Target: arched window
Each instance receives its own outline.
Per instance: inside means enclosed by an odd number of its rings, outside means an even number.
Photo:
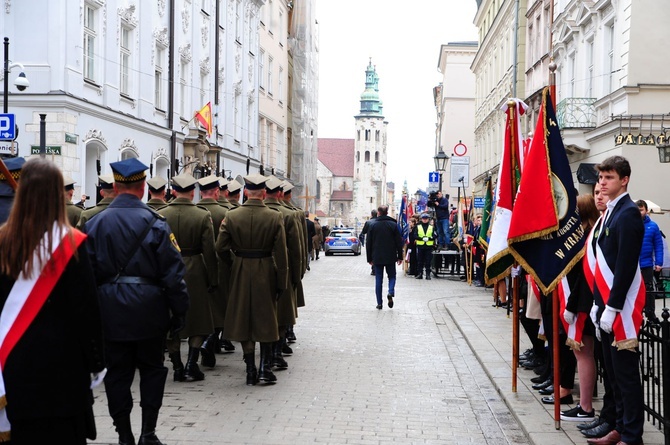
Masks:
[[[360,142],[361,138],[361,131],[359,130],[357,130],[357,138]]]
[[[371,134],[370,130],[365,130],[365,139],[366,141],[370,141],[370,132]]]
[[[376,130],[375,135],[375,141],[379,142],[380,140],[380,130]]]
[[[378,163],[379,163],[379,153],[377,150],[375,153],[375,162]]]
[[[320,200],[321,188],[321,184],[319,180],[317,180],[316,183],[316,201],[319,202]]]
[[[357,151],[356,154],[356,162],[360,162],[360,152]]]
[[[370,153],[371,152],[367,151],[365,153],[365,162],[370,162]]]

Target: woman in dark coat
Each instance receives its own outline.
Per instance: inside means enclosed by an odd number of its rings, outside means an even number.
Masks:
[[[4,424],[0,436],[8,439],[7,419],[11,425],[11,441],[13,445],[47,443],[86,444],[86,437],[95,438],[95,428],[92,409],[91,375],[103,371],[102,327],[93,272],[84,245],[85,235],[69,226],[66,215],[62,173],[54,164],[44,159],[35,159],[27,162],[23,168],[13,209],[6,224],[0,228],[0,352],[0,357],[6,400]],[[22,316],[32,307],[34,316],[28,316],[27,325],[22,329],[20,319],[12,309],[20,306]],[[42,285],[50,277],[53,286]]]

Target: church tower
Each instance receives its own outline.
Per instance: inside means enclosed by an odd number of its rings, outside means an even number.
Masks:
[[[365,72],[365,88],[360,98],[360,113],[355,116],[354,185],[352,216],[359,221],[363,221],[370,217],[370,211],[383,204],[393,205],[387,202],[386,177],[387,153],[387,135],[386,131],[388,122],[384,120],[382,102],[379,98],[379,77],[370,59]]]

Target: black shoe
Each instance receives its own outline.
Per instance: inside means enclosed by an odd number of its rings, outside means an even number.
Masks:
[[[374,270],[373,269],[370,273],[370,275],[374,276],[375,275],[376,275]]]
[[[184,373],[185,380],[194,381],[199,381],[204,380],[205,376],[200,369],[198,365],[199,348],[194,348],[190,347],[189,350],[188,359],[185,368],[185,375]]]
[[[235,346],[227,339],[221,339],[220,342],[220,346],[223,352],[227,353],[231,353],[235,351]]]
[[[537,357],[529,361],[524,362],[521,366],[525,369],[530,370],[544,365],[545,364],[544,360]]]
[[[549,365],[545,362],[545,364],[541,366],[534,368],[533,367],[533,372],[537,375],[539,376],[544,375],[548,375],[550,371],[549,369]]]
[[[310,266],[307,266],[306,270],[307,268],[307,272],[308,271],[312,270],[310,268]]]
[[[393,295],[389,294],[387,296],[388,302],[388,306],[389,308],[393,308],[394,304],[393,297]]]
[[[138,445],[164,445],[157,437],[155,433],[156,432],[154,432],[150,433],[142,434],[138,442]]]
[[[530,379],[531,382],[535,384],[540,383],[541,383],[547,380],[547,377],[545,376],[540,375]]]
[[[568,395],[560,398],[560,404],[573,404],[574,400],[572,394]],[[552,395],[550,396],[542,397],[541,401],[545,404],[554,404],[554,396]]]
[[[215,344],[217,341],[215,334],[212,334],[207,337],[203,343],[200,348],[201,358],[201,364],[202,366],[211,368],[215,367],[216,363],[215,348]]]
[[[552,395],[554,392],[554,388],[553,384],[550,384],[550,385],[538,390],[539,394],[544,395]]]
[[[523,352],[523,353],[519,355],[519,359],[520,361],[524,361],[527,359],[533,358],[535,355],[534,351],[532,349],[528,349]]]
[[[256,385],[258,378],[258,373],[257,369],[255,365],[255,353],[247,353],[249,354],[244,354],[243,358],[246,365],[246,385],[251,386]]]
[[[535,390],[541,390],[546,388],[552,385],[553,381],[554,380],[548,379],[543,382],[536,384],[532,385],[532,389]]]
[[[288,328],[285,335],[285,338],[288,343],[292,343],[296,342],[297,339],[294,332],[293,326],[292,325],[288,327]]]
[[[285,355],[289,355],[293,354],[293,351],[291,347],[284,343],[282,346],[282,354]]]
[[[384,307],[380,304],[379,304],[375,307],[380,310]]]
[[[586,423],[582,423],[577,425],[576,427],[581,431],[592,429],[598,426],[604,422],[604,420],[600,417],[596,417],[594,420]]]
[[[614,426],[603,420],[601,424],[593,428],[580,431],[584,436],[588,438],[598,438],[603,437],[609,433],[614,430]]]
[[[431,278],[430,274],[427,274],[426,276],[426,280],[431,280]]]
[[[560,419],[564,421],[576,421],[595,420],[595,410],[592,409],[590,412],[587,412],[581,408],[579,404],[571,409],[565,411],[561,411]]]
[[[414,278],[417,279],[423,279],[423,275],[418,275]]]

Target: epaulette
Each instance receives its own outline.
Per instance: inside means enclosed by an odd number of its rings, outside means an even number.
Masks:
[[[149,206],[147,205],[146,207],[157,219],[162,220],[164,221],[166,218],[155,210]]]
[[[195,207],[200,208],[198,209],[203,210],[207,212],[208,214],[209,212],[210,214],[209,209],[206,208],[206,207],[199,204],[196,204]]]

